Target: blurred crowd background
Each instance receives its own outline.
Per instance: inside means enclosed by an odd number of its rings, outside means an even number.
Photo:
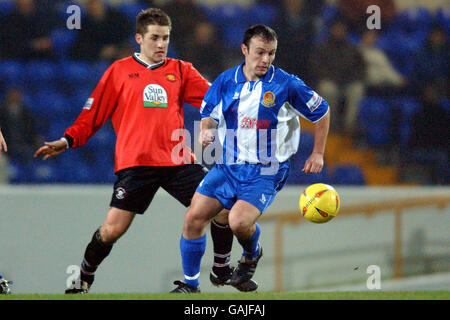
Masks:
[[[335,185],[374,185],[449,184],[448,154],[450,101],[448,96],[450,15],[449,1],[377,0],[247,0],[243,1],[197,0],[150,1],[102,0],[69,1],[61,0],[0,0],[0,125],[8,145],[8,152],[0,157],[0,182],[7,183],[111,183],[116,179],[113,173],[115,135],[109,122],[83,147],[66,152],[47,161],[33,158],[33,153],[43,142],[58,139],[73,122],[103,73],[112,61],[128,56],[139,49],[134,39],[136,14],[141,10],[153,6],[160,7],[171,16],[173,24],[169,56],[189,61],[211,82],[223,71],[241,62],[243,58],[240,49],[243,32],[252,24],[263,23],[274,28],[279,37],[275,65],[297,75],[324,97],[332,107],[332,119],[323,172],[317,175],[303,175],[301,169],[313,146],[312,126],[302,121],[301,150],[293,157],[290,184],[323,182]],[[369,16],[365,9],[374,4],[380,7],[381,29],[369,30],[366,23]],[[81,8],[81,29],[68,30],[67,21],[73,12],[66,11],[73,3]],[[185,105],[184,110],[186,127],[193,131],[193,120],[200,120],[198,109]]]

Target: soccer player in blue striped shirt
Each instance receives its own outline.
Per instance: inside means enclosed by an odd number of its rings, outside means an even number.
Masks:
[[[186,213],[180,246],[184,276],[184,281],[174,281],[178,287],[171,292],[186,293],[199,292],[199,279],[201,259],[206,247],[205,226],[224,208],[230,210],[228,217],[229,225],[243,249],[242,257],[231,278],[231,285],[236,286],[252,278],[263,252],[259,241],[261,230],[257,220],[273,201],[275,196],[283,187],[288,177],[290,167],[289,158],[297,152],[300,136],[300,116],[314,123],[314,149],[304,164],[303,173],[319,173],[322,169],[325,146],[329,128],[330,116],[328,103],[299,78],[272,65],[277,48],[277,35],[270,27],[263,25],[255,25],[246,30],[241,47],[245,59],[240,65],[224,72],[214,81],[204,98],[201,110],[201,130],[199,139],[204,147],[217,142],[221,147],[221,154],[213,168],[198,186],[190,207]]]

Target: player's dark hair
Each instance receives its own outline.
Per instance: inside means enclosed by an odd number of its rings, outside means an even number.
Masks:
[[[276,32],[271,28],[265,25],[257,24],[259,25],[254,25],[247,29],[244,34],[243,41],[242,43],[247,47],[249,47],[250,40],[254,37],[261,37],[264,41],[269,42],[270,42],[274,41],[278,39]]]
[[[148,25],[169,26],[170,29],[172,25],[171,20],[167,13],[162,10],[158,8],[148,8],[150,9],[143,10],[139,13],[136,19],[136,33],[143,35],[147,32]]]

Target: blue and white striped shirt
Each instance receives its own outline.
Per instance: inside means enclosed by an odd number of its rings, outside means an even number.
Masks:
[[[319,121],[328,111],[329,107],[326,101],[297,77],[271,65],[265,76],[256,81],[247,81],[242,71],[243,63],[224,72],[214,81],[205,96],[200,110],[202,119],[210,116],[218,123],[217,136],[223,148],[223,161],[227,164],[282,162],[288,160],[290,156],[297,152],[300,139],[300,123],[298,115],[313,122]]]

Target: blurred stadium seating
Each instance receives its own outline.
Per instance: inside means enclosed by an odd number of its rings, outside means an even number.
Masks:
[[[47,139],[56,139],[62,135],[66,127],[70,125],[80,111],[85,101],[108,66],[108,62],[92,63],[66,60],[67,51],[77,34],[64,28],[65,8],[71,2],[59,2],[55,9],[63,22],[50,34],[57,59],[53,61],[32,61],[0,60],[0,99],[3,95],[6,87],[12,84],[23,89],[26,103],[40,120],[48,125],[41,134]],[[79,150],[69,152],[60,159],[42,163],[37,161],[25,168],[11,160],[10,179],[11,183],[104,183],[113,181],[113,159],[115,135],[110,125],[100,130],[85,147],[86,153]],[[450,36],[450,8],[446,7],[431,11],[425,8],[413,8],[398,12],[393,22],[381,35],[376,46],[386,52],[395,67],[407,78],[412,76],[414,54],[424,45],[430,28],[435,24],[440,24]],[[360,123],[365,141],[371,147],[375,148],[393,143],[392,128],[392,109],[398,110],[399,143],[403,148],[408,145],[412,130],[412,120],[419,109],[419,101],[413,96],[403,95],[399,97],[366,96],[360,104]],[[243,32],[249,25],[257,23],[274,24],[277,18],[278,8],[269,4],[257,2],[245,8],[235,3],[213,6],[201,5],[206,15],[220,30],[224,43],[229,50],[239,48]],[[306,184],[320,181],[335,184],[360,185],[370,183],[364,171],[364,163],[353,162],[343,163],[326,163],[323,172],[318,175],[305,175],[300,172],[304,162],[312,149],[313,139],[311,131],[306,130],[302,135],[300,146],[301,151],[292,158],[292,169],[288,184]],[[327,36],[327,27],[339,16],[339,9],[332,5],[326,5],[322,11],[321,20],[323,27],[314,39],[318,42],[323,41]],[[116,6],[133,22],[136,15],[145,6],[137,0]],[[185,108],[186,127],[192,132],[193,128],[192,121],[200,119],[196,108]],[[0,4],[0,15],[6,15],[14,9],[13,1],[2,0]],[[448,109],[449,105],[448,98],[442,98],[442,105]],[[357,43],[358,37],[353,34],[352,41]],[[179,58],[173,47],[170,53]]]

